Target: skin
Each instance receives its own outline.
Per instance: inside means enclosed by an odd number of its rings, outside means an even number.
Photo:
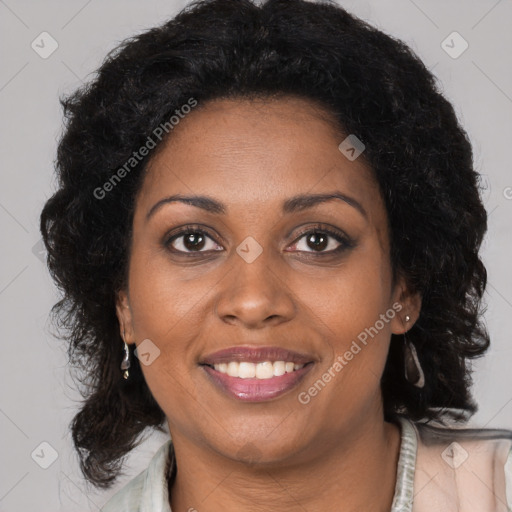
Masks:
[[[178,473],[170,494],[172,511],[236,511],[389,510],[393,499],[400,442],[399,426],[384,421],[380,384],[392,333],[399,334],[411,328],[419,314],[420,298],[409,291],[403,278],[392,279],[386,209],[373,174],[362,156],[351,162],[337,148],[344,137],[325,112],[308,100],[289,97],[270,100],[215,100],[199,106],[186,116],[154,155],[136,201],[127,288],[118,294],[117,313],[127,343],[138,344],[149,337],[161,353],[149,366],[141,365],[149,388],[166,415],[175,449]],[[268,402],[247,403],[228,397],[216,388],[198,362],[203,356],[234,345],[275,345],[309,354],[316,363],[298,387]],[[352,341],[398,301],[403,308],[307,405],[299,402],[298,394],[309,389],[351,345]],[[287,215],[281,212],[282,202],[294,195],[328,193],[337,190],[359,202],[366,214],[342,200],[332,200]],[[160,199],[175,194],[207,195],[226,204],[226,214],[215,214],[181,202],[165,203],[147,220],[147,213]],[[337,255],[327,253],[341,245],[332,235],[319,250],[300,229],[319,230],[319,223],[344,233],[355,242]],[[165,243],[181,226],[194,223],[209,231],[203,245],[185,245],[183,236],[165,247]],[[254,262],[248,264],[235,250],[250,235],[264,250]]]

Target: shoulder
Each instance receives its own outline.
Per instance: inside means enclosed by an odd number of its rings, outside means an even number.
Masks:
[[[170,453],[172,453],[172,443],[169,439],[157,451],[150,461],[148,467],[130,481],[107,501],[108,502],[101,508],[100,512],[149,512],[153,510],[158,510],[162,512],[171,512],[169,505],[167,486],[167,472],[170,462]]]
[[[412,423],[417,435],[417,448],[414,487],[424,489],[418,496],[418,510],[428,509],[427,504],[436,504],[436,508],[447,510],[466,510],[465,506],[480,511],[512,511],[512,430],[503,429],[467,428],[436,426],[423,423]]]

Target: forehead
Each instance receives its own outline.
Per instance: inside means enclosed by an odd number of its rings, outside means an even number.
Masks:
[[[158,150],[149,164],[140,197],[143,203],[157,199],[163,192],[206,193],[224,198],[226,203],[266,200],[308,191],[320,192],[327,188],[340,187],[362,195],[378,192],[376,182],[369,167],[361,157],[351,162],[339,151],[338,146],[347,135],[336,129],[335,120],[313,103],[296,97],[276,100],[239,100],[223,99],[208,102],[185,116]]]
[[[367,203],[379,203],[380,195],[372,171],[361,157],[351,162],[339,151],[338,146],[348,134],[343,133],[332,116],[318,105],[300,98],[287,97],[273,100],[219,99],[202,104],[183,118],[152,158],[138,200],[139,205],[148,206],[162,198],[163,194],[204,194],[216,197],[232,209],[265,203],[266,207],[276,204],[295,194],[328,192],[338,190],[355,195]]]

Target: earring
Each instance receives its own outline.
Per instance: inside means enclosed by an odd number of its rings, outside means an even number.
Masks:
[[[413,343],[407,341],[404,333],[404,351],[405,373],[406,380],[418,388],[423,388],[425,384],[425,377],[417,353],[416,349]]]
[[[124,379],[128,379],[129,376],[130,360],[129,348],[125,340],[125,332],[123,328],[124,355],[120,368],[124,370],[123,375]]]

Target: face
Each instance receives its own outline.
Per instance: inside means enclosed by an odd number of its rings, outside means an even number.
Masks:
[[[118,297],[117,312],[127,343],[136,343],[145,357],[141,366],[149,388],[166,415],[173,439],[186,441],[234,459],[245,459],[244,447],[257,446],[261,460],[274,461],[320,452],[367,421],[382,420],[381,379],[392,333],[403,333],[406,313],[415,321],[419,308],[417,297],[410,295],[402,279],[392,280],[386,209],[371,170],[360,157],[350,161],[338,148],[344,137],[315,105],[302,99],[288,98],[277,100],[215,100],[199,107],[185,117],[153,158],[135,204],[128,286]],[[275,347],[299,353],[309,363],[301,369],[281,375],[282,364],[270,364],[278,375],[266,374],[270,365],[245,365],[242,374],[257,371],[260,379],[237,377],[235,361],[247,363],[250,354],[244,348]],[[208,355],[234,347],[243,349],[221,360],[225,366],[216,369],[203,365]],[[182,196],[205,196],[222,205],[164,200],[178,194]],[[271,352],[260,354],[260,362],[299,358]],[[313,196],[317,199],[290,201],[299,196]],[[320,200],[319,196],[336,194],[340,197]]]

